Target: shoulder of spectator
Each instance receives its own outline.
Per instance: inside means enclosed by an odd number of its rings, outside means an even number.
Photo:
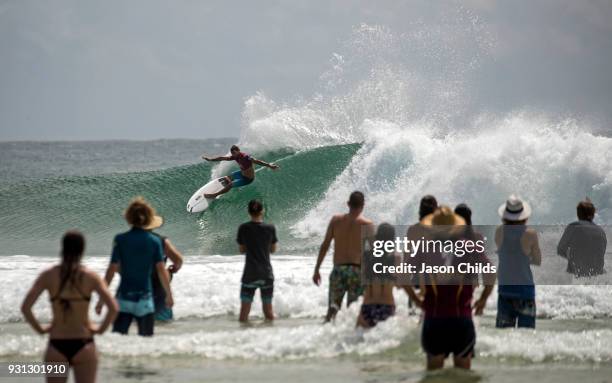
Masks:
[[[502,226],[500,225],[495,229],[494,238],[494,239],[499,246],[499,240],[500,242],[503,237]]]
[[[363,217],[361,217],[361,220],[360,218],[362,224],[365,225],[373,225],[373,221],[367,218]]]
[[[529,239],[533,240],[537,240],[538,238],[538,234],[536,230],[532,228],[527,228],[525,232],[525,235],[528,236]]]
[[[53,275],[55,271],[55,269],[60,267],[59,265],[55,265],[45,269],[39,274],[38,279],[40,281],[46,283]]]
[[[480,240],[484,241],[484,236],[480,233],[478,232],[474,232],[474,237],[476,241],[480,241]]]

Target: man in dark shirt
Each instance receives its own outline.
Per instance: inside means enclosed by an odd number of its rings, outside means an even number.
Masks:
[[[274,317],[272,306],[274,276],[270,260],[270,254],[276,251],[277,240],[275,226],[263,222],[263,215],[264,211],[262,203],[257,200],[251,200],[248,205],[248,210],[251,220],[239,226],[237,237],[240,252],[246,254],[245,265],[241,282],[241,308],[239,318],[240,322],[247,322],[256,289],[260,289],[263,311],[266,320],[272,321]]]
[[[577,277],[586,277],[598,275],[605,273],[604,266],[604,259],[607,243],[607,239],[604,230],[593,222],[596,209],[591,201],[587,199],[578,203],[577,210],[578,221],[572,223],[567,226],[558,245],[557,251],[558,255],[568,260],[567,272],[573,274]]]

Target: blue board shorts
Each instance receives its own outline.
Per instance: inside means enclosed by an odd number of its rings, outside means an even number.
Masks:
[[[171,308],[165,306],[165,301],[166,295],[164,289],[157,290],[156,291],[154,287],[154,297],[155,315],[155,319],[159,321],[169,321],[173,319],[173,312]]]
[[[127,334],[130,326],[133,319],[136,319],[138,327],[138,334],[142,336],[152,336],[154,331],[154,301],[151,293],[118,293],[116,297],[119,307],[119,313],[113,324],[113,331],[122,334]]]
[[[497,328],[517,327],[521,328],[535,328],[536,324],[536,306],[535,299],[524,299],[502,296],[498,296],[496,324]]]
[[[253,182],[253,180],[254,179],[245,177],[241,172],[242,171],[236,171],[231,174],[232,182],[232,187],[240,187],[245,186]]]
[[[141,317],[155,312],[155,307],[153,297],[151,293],[117,293],[116,299],[119,306],[119,311],[124,313],[131,314],[138,317]]]
[[[248,303],[252,303],[256,289],[260,289],[261,299],[262,303],[267,304],[271,304],[273,297],[273,286],[274,282],[273,279],[266,279],[262,280],[257,280],[252,282],[246,283],[242,283],[240,293],[241,302]]]

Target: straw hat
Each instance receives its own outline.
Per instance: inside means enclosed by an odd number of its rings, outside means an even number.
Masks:
[[[505,203],[500,206],[498,210],[498,213],[501,218],[510,221],[522,221],[527,219],[531,214],[531,209],[530,205],[522,200],[518,197],[516,195],[512,194]]]
[[[426,226],[454,226],[465,225],[465,220],[460,216],[454,213],[450,207],[446,206],[442,206],[437,209],[433,213],[426,216],[421,220],[421,223]]]
[[[158,228],[162,226],[164,221],[162,217],[158,215],[154,215],[151,221],[148,226],[143,227],[144,230],[153,230]]]

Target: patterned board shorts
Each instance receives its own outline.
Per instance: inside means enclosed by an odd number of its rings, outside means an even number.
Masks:
[[[329,307],[340,311],[345,294],[347,294],[347,306],[358,299],[358,297],[362,295],[363,289],[361,278],[361,269],[360,265],[349,264],[345,265],[335,265],[330,276],[329,299]]]

